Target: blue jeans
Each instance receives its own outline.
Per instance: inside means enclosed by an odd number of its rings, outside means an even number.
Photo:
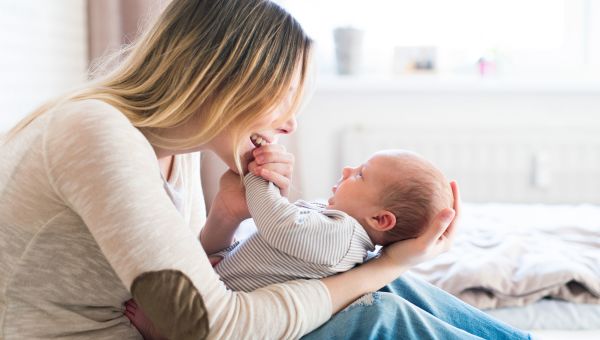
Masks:
[[[410,339],[418,340],[435,339],[487,339],[491,340],[502,339],[531,339],[528,334],[496,320],[477,309],[465,303],[446,292],[410,274],[405,274],[377,292],[366,295],[335,315],[327,323],[307,335],[303,339]]]

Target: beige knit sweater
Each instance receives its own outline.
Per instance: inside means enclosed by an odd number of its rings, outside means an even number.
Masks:
[[[331,316],[331,302],[326,288],[319,280],[303,280],[269,286],[249,293],[229,292],[218,279],[207,259],[197,237],[205,221],[205,216],[199,172],[199,154],[177,155],[170,185],[178,186],[183,195],[178,198],[181,214],[176,208],[164,188],[155,154],[147,140],[117,109],[103,102],[90,100],[64,104],[40,117],[15,137],[0,146],[0,339],[70,338],[91,339],[136,339],[141,337],[123,315],[123,302],[132,297],[132,284],[146,273],[158,272],[176,275],[176,279],[138,285],[140,293],[133,291],[135,298],[152,296],[160,300],[159,314],[177,316],[162,323],[175,323],[171,336],[184,339],[184,328],[194,328],[194,323],[182,324],[183,320],[195,320],[194,309],[185,304],[187,297],[180,292],[200,297],[194,303],[204,305],[208,315],[209,337],[222,339],[257,338],[297,338],[319,326]],[[154,287],[152,292],[142,291],[149,286]],[[189,287],[179,291],[176,287]]]

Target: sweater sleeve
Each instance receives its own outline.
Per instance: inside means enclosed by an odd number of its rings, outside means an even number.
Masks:
[[[258,233],[274,248],[305,261],[322,265],[333,266],[343,259],[350,247],[354,230],[354,222],[346,215],[341,213],[329,216],[315,210],[303,208],[289,202],[286,198],[281,196],[279,189],[272,183],[250,173],[245,176],[246,196],[250,212],[255,222]]]
[[[319,280],[302,280],[270,286],[248,293],[240,293],[227,290],[213,270],[196,236],[187,226],[163,189],[158,165],[153,149],[144,137],[122,114],[110,105],[97,101],[74,102],[54,111],[44,134],[44,158],[49,180],[62,201],[80,216],[118,276],[143,308],[151,310],[148,316],[164,334],[171,338],[186,339],[203,334],[191,327],[202,327],[202,315],[196,315],[204,309],[205,329],[210,338],[298,338],[319,326],[331,316],[331,301],[326,287]]]

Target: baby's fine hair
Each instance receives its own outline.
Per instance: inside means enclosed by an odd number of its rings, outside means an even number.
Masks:
[[[436,169],[432,166],[417,166],[411,174],[403,175],[402,179],[389,184],[382,196],[382,204],[385,209],[393,213],[396,218],[396,223],[394,227],[386,232],[386,244],[421,236],[438,212],[439,213],[443,208],[451,206],[451,199],[450,188],[443,175]]]

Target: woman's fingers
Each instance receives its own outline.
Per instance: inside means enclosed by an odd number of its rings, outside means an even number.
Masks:
[[[455,215],[455,210],[448,208],[441,211],[434,219],[432,225],[430,225],[428,229],[423,236],[425,236],[424,241],[428,244],[435,244],[444,234],[450,226]]]
[[[460,218],[461,210],[461,200],[458,185],[455,181],[453,181],[450,183],[453,195],[453,208],[455,212],[454,218],[451,223],[445,231],[444,236],[446,237],[452,242],[454,238],[455,234],[456,225],[457,225]]]

